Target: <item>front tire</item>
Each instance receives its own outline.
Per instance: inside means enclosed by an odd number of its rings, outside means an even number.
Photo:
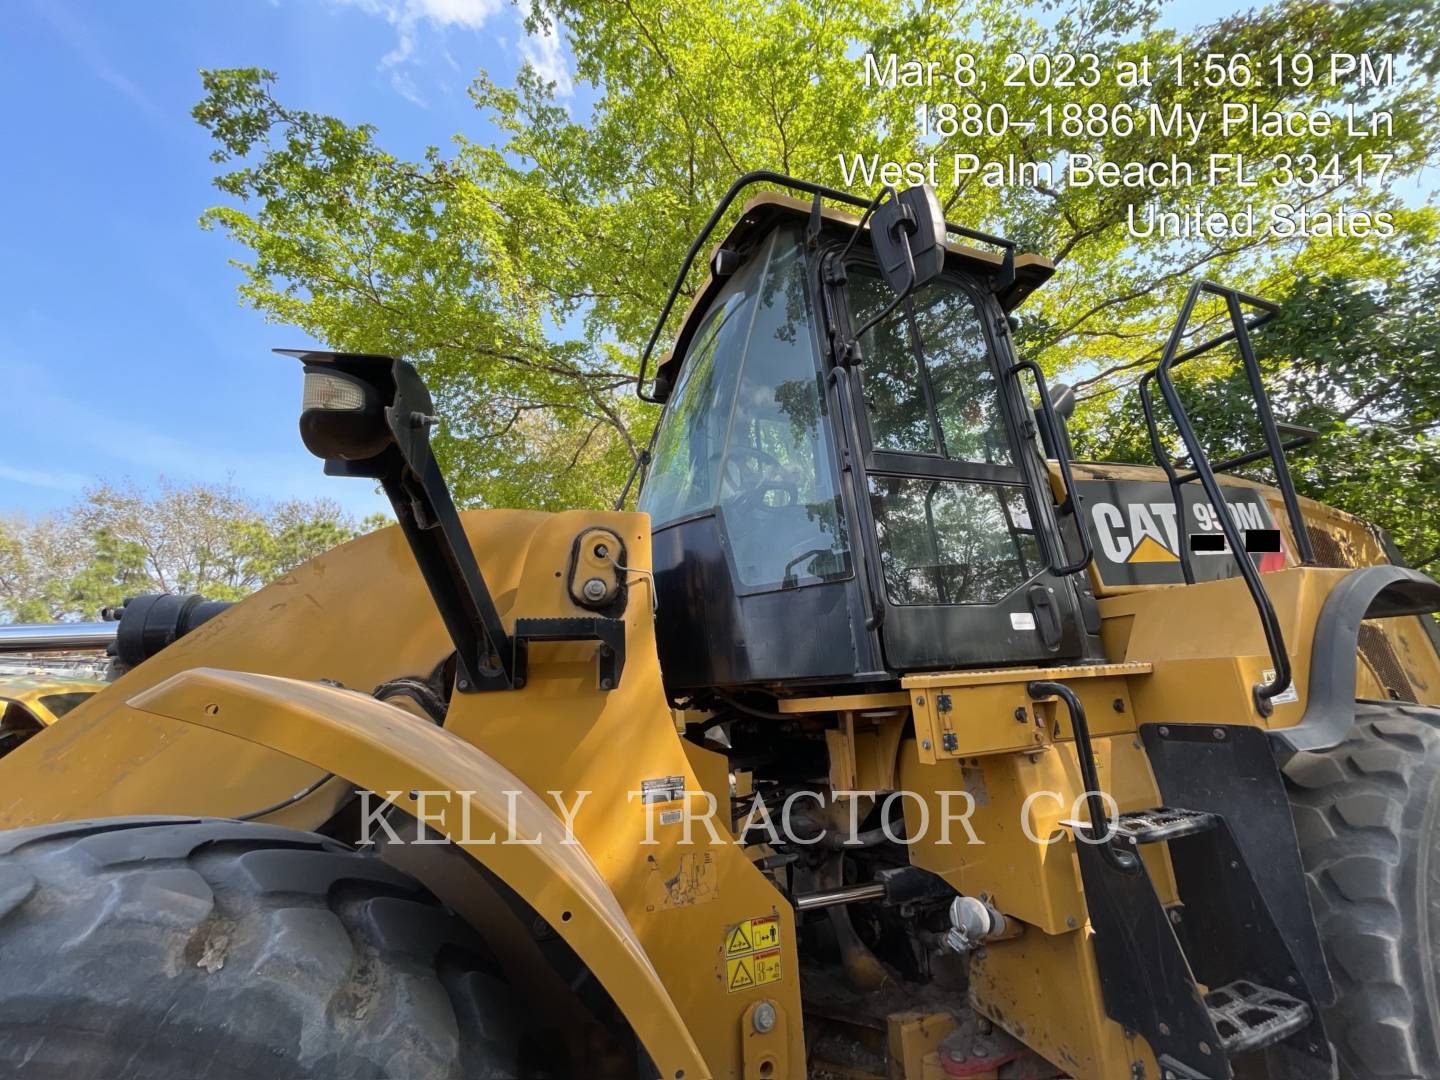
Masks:
[[[1440,1078],[1440,969],[1435,950],[1440,944],[1440,709],[1391,703],[1360,702],[1352,729],[1342,743],[1327,751],[1298,753],[1284,767],[1313,910],[1339,1000],[1323,1016],[1344,1080],[1389,1080],[1393,1078]]]
[[[321,836],[261,824],[209,819],[131,818],[62,824],[0,833],[0,1075],[36,1080],[340,1080],[461,1080],[521,1076],[516,1018],[486,949],[469,927],[433,900],[415,881],[377,860]]]

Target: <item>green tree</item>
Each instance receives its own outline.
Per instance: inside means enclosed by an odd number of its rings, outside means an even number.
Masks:
[[[1150,162],[1174,152],[1203,163],[1211,153],[1354,152],[1338,134],[1318,138],[1226,136],[1213,124],[1191,143],[1136,131],[1044,137],[1017,129],[924,141],[916,130],[916,109],[936,91],[864,86],[859,58],[868,52],[920,59],[976,56],[977,84],[958,100],[1031,118],[1076,100],[1075,88],[1005,84],[1007,53],[1094,52],[1107,72],[1119,61],[1251,51],[1392,52],[1407,75],[1390,86],[1263,85],[1227,90],[1159,74],[1148,89],[1105,84],[1083,92],[1085,102],[1212,108],[1229,99],[1267,108],[1388,110],[1394,118],[1390,179],[1412,176],[1436,158],[1440,31],[1423,0],[1288,0],[1180,35],[1157,26],[1157,4],[1140,0],[1079,0],[1046,15],[998,0],[718,0],[531,0],[530,27],[557,26],[568,38],[579,77],[597,88],[589,115],[574,116],[531,68],[506,87],[482,71],[470,90],[477,109],[504,134],[493,147],[456,135],[453,148],[406,161],[383,150],[376,129],[285,106],[275,95],[275,75],[256,69],[207,71],[196,117],[216,139],[217,184],[230,201],[204,216],[245,248],[243,298],[275,320],[298,325],[338,348],[400,352],[422,363],[446,421],[436,446],[465,504],[552,507],[609,503],[656,418],[632,396],[637,357],[681,255],[721,194],[740,173],[761,167],[872,191],[856,162],[966,151],[984,158],[1053,161],[1077,152]],[[1331,183],[1288,196],[1314,210],[1347,206],[1395,214],[1397,237],[1366,243],[1328,237],[1132,242],[1125,223],[1152,196],[1132,188],[1041,184],[1030,188],[990,187],[973,178],[939,186],[951,218],[1010,234],[1060,263],[1056,281],[1027,302],[1020,345],[1049,369],[1082,383],[1087,419],[1115,421],[1112,404],[1157,348],[1182,288],[1199,273],[1284,297],[1322,270],[1366,290],[1393,277],[1438,234],[1434,210],[1406,208],[1390,189]],[[1262,220],[1283,189],[1207,191],[1207,209],[1234,212],[1248,199]],[[1162,208],[1183,197],[1160,193]]]
[[[199,484],[182,487],[162,482],[154,495],[131,486],[99,485],[61,513],[33,521],[17,518],[0,520],[0,621],[25,622],[96,618],[101,609],[143,592],[200,593],[212,599],[238,599],[336,545],[388,523],[378,514],[358,524],[330,500],[292,501],[270,507],[230,487]]]
[[[1287,456],[1298,491],[1384,525],[1411,564],[1432,571],[1440,558],[1440,389],[1440,268],[1421,264],[1386,282],[1361,282],[1332,274],[1298,279],[1278,318],[1255,334],[1257,353],[1277,417],[1317,429],[1319,437],[1311,446]],[[1192,420],[1207,437],[1206,451],[1214,461],[1264,447],[1250,393],[1233,348],[1215,360],[1177,369],[1177,384]],[[1133,392],[1092,399],[1090,415],[1077,440],[1077,451],[1087,457],[1147,462],[1153,458]],[[1183,456],[1178,438],[1164,422],[1165,447],[1177,460]],[[1245,472],[1269,480],[1267,469],[1255,466]]]

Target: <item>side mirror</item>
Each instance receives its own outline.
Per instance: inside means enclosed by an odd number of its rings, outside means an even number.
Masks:
[[[870,205],[837,261],[842,264],[868,220],[872,246],[881,274],[894,295],[892,302],[853,332],[845,348],[845,363],[859,361],[859,341],[869,330],[889,316],[913,291],[938,276],[944,267],[946,226],[942,208],[933,189],[927,185],[909,188],[899,194],[888,184]]]
[[[897,294],[904,295],[928,282],[940,274],[944,266],[946,225],[943,210],[934,189],[928,185],[908,188],[876,206],[871,225],[871,242],[879,268],[891,290]]]
[[[1053,409],[1059,417],[1067,421],[1072,417],[1076,406],[1076,395],[1073,387],[1064,383],[1057,383],[1049,388],[1049,395]]]

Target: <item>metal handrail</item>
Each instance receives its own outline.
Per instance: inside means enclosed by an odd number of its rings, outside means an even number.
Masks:
[[[1267,717],[1273,710],[1273,700],[1291,686],[1292,668],[1279,620],[1256,567],[1246,553],[1244,541],[1224,499],[1215,472],[1178,395],[1171,373],[1176,365],[1232,340],[1237,343],[1257,410],[1268,453],[1303,563],[1313,562],[1313,554],[1284,455],[1284,449],[1250,339],[1250,331],[1274,318],[1280,308],[1272,302],[1201,279],[1191,285],[1157,367],[1141,378],[1140,395],[1153,455],[1168,477],[1178,515],[1183,520],[1182,483],[1198,478],[1212,506],[1240,573],[1255,604],[1275,672],[1273,681],[1257,683],[1252,690],[1258,712]],[[1179,345],[1201,293],[1215,295],[1225,300],[1232,330],[1181,352]],[[1149,388],[1150,381],[1157,383],[1191,461],[1192,473],[1181,479],[1161,445]],[[1180,555],[1186,583],[1195,583],[1187,540],[1182,542]],[[1247,321],[1240,304],[1260,309],[1262,314]]]
[[[653,404],[662,403],[662,399],[646,393],[645,384],[651,357],[699,251],[741,191],[756,184],[765,183],[813,196],[817,201],[822,198],[864,210],[872,206],[872,201],[841,190],[803,180],[772,170],[755,170],[738,177],[718,203],[687,251],[640,358],[636,392],[640,400]],[[946,232],[1002,248],[1002,276],[1013,280],[1016,245],[1014,241],[966,226],[956,225],[946,221]]]

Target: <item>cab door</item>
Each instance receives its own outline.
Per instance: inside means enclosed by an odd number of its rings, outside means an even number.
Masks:
[[[1027,406],[1014,380],[1000,377],[1014,360],[1000,357],[995,325],[1004,317],[995,301],[962,278],[945,275],[920,288],[860,339],[860,360],[835,374],[849,382],[847,431],[864,469],[852,471],[857,509],[865,519],[869,584],[887,665],[895,671],[1053,661],[1080,657],[1085,647],[1074,580],[1052,574],[1048,554],[1062,549]],[[844,267],[843,286],[832,283],[827,305],[848,339],[850,326],[863,326],[895,299],[874,268],[853,263]]]

